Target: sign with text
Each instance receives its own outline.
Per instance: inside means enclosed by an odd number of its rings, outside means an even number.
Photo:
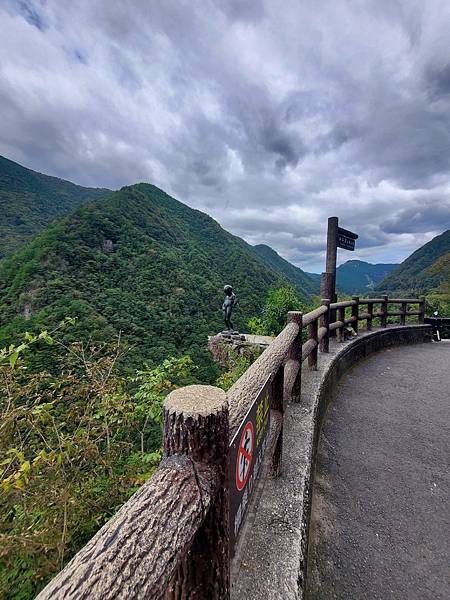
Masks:
[[[342,228],[338,226],[337,235],[337,246],[347,250],[354,251],[355,247],[355,240],[358,239],[358,235],[352,232]]]
[[[260,473],[263,459],[267,444],[270,422],[270,376],[259,392],[230,444],[229,481],[230,490],[229,503],[230,545],[230,556],[233,556],[236,542],[241,528],[244,522],[247,510],[255,487],[255,483]]]

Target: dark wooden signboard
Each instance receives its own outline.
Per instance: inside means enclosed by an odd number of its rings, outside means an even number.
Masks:
[[[358,239],[358,235],[352,232],[342,228],[338,226],[337,233],[337,246],[347,250],[354,251],[355,247],[355,240]]]
[[[245,518],[255,486],[255,482],[260,474],[263,458],[267,445],[270,422],[270,376],[259,392],[230,444],[229,481],[230,492],[229,501],[230,547],[230,556],[233,556],[236,542]]]

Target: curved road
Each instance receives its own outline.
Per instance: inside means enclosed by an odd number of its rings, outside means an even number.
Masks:
[[[307,598],[311,600],[357,600],[361,599],[446,600],[450,599],[450,477],[449,473],[450,439],[450,341],[387,349],[361,362],[344,377],[339,386],[336,399],[328,411],[320,439],[313,496]]]

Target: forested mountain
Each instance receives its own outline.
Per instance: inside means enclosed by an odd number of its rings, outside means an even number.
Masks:
[[[261,244],[254,246],[254,248],[258,254],[278,272],[285,276],[297,290],[301,296],[307,300],[310,300],[312,296],[319,293],[319,287],[315,281],[302,270],[281,257],[277,252],[267,245]]]
[[[371,291],[394,269],[399,265],[395,264],[373,264],[358,260],[349,260],[339,266],[336,270],[336,286],[339,291],[345,294],[365,294]]]
[[[206,349],[207,336],[223,329],[221,308],[224,283],[233,285],[239,300],[235,313],[235,326],[245,328],[248,317],[258,313],[271,287],[286,283],[247,243],[225,231],[212,218],[177,201],[156,187],[148,184],[138,184],[121,190],[93,203],[84,205],[50,225],[22,249],[0,263],[0,347],[21,331],[50,326],[68,315],[79,318],[73,335],[99,341],[111,339],[121,331],[123,340],[132,346],[128,359],[129,366],[141,365],[143,360],[156,363],[166,356],[189,352],[195,361],[205,364],[209,361]]]
[[[448,273],[448,262],[443,257],[450,252],[450,229],[434,238],[429,242],[414,252],[384,279],[383,279],[377,288],[382,291],[394,291],[398,292],[405,291],[412,293],[428,292],[439,287]],[[447,272],[445,267],[447,264]]]
[[[10,254],[43,228],[57,216],[68,213],[80,204],[100,198],[110,193],[110,190],[95,188],[85,188],[61,179],[41,174],[26,168],[12,161],[0,156],[0,259]]]

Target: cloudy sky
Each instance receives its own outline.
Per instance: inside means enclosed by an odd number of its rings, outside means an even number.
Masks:
[[[253,243],[268,243],[286,258],[308,270],[322,271],[326,216],[338,215],[342,226],[359,233],[358,252],[340,251],[339,262],[355,257],[372,262],[397,262],[450,225],[450,0],[30,0],[0,0],[0,153],[29,167],[85,185],[115,188],[140,181],[152,182],[185,203],[209,213],[227,229]]]

